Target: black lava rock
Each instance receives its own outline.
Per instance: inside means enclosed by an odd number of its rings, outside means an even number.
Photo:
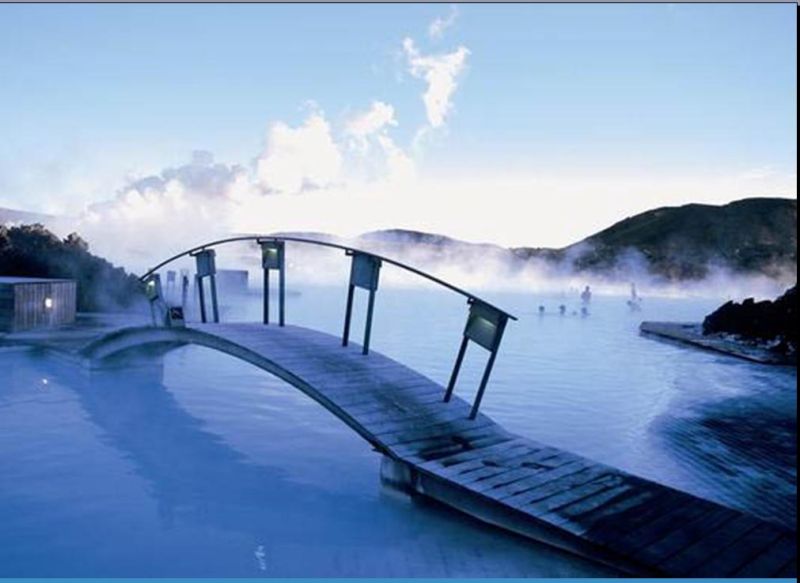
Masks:
[[[726,333],[738,336],[744,340],[758,342],[768,342],[775,345],[772,349],[785,354],[795,354],[797,345],[797,286],[795,285],[774,301],[768,300],[757,302],[752,298],[745,299],[741,304],[730,301],[723,305],[703,320],[703,334]]]

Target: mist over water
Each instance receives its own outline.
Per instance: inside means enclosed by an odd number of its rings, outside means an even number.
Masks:
[[[523,260],[514,257],[510,250],[493,245],[446,245],[412,244],[369,237],[346,239],[313,233],[309,234],[298,233],[300,237],[336,242],[392,259],[428,273],[472,293],[481,294],[572,294],[588,285],[598,294],[630,297],[632,283],[644,297],[712,299],[719,302],[754,297],[758,299],[774,299],[796,282],[796,272],[785,271],[780,277],[737,274],[722,266],[710,267],[708,276],[700,280],[668,281],[649,272],[644,261],[633,253],[613,271],[603,274],[576,272],[569,264],[555,265],[540,259]],[[287,286],[344,286],[349,276],[350,260],[343,251],[297,242],[286,242]],[[260,249],[255,241],[244,241],[215,246],[217,269],[247,270],[250,288],[257,289],[263,286]],[[381,288],[430,290],[438,287],[425,279],[385,262],[380,274]],[[185,257],[162,268],[162,281],[166,271],[183,269],[194,274],[194,259]],[[167,254],[154,257],[146,264],[147,268],[167,258]],[[709,312],[717,307],[709,303]]]
[[[5,465],[0,477],[0,516],[7,528],[0,530],[0,572],[5,575],[221,575],[573,576],[602,574],[594,566],[484,526],[436,505],[413,502],[379,486],[379,456],[342,423],[298,391],[247,364],[206,349],[187,346],[169,353],[162,361],[140,362],[91,381],[59,362],[21,350],[0,350],[6,382],[0,385],[0,456]],[[796,369],[755,364],[639,336],[641,319],[697,320],[717,304],[720,299],[644,297],[641,312],[631,312],[621,296],[596,294],[583,318],[577,292],[524,294],[494,290],[487,297],[521,318],[509,326],[481,409],[511,431],[788,526],[796,522]],[[372,347],[444,384],[450,373],[468,308],[463,298],[441,290],[388,286],[378,290]],[[301,285],[292,280],[287,308],[288,322],[340,335],[346,291],[343,281],[334,286]],[[259,294],[221,296],[223,321],[257,321],[262,313]],[[487,354],[471,346],[455,394],[471,401]],[[354,342],[360,340],[366,297],[358,293],[352,330]],[[562,317],[556,308],[563,303],[568,308]]]
[[[520,318],[508,326],[481,409],[510,431],[796,529],[797,368],[760,365],[640,336],[641,320],[699,321],[727,300],[775,298],[796,282],[796,265],[764,265],[763,257],[786,256],[788,225],[779,231],[765,218],[744,258],[738,228],[759,213],[747,213],[718,240],[681,218],[662,232],[645,225],[637,249],[609,247],[620,259],[599,273],[578,272],[572,261],[589,248],[584,239],[622,220],[667,205],[722,204],[747,196],[796,197],[796,59],[796,29],[780,11],[727,13],[665,4],[652,15],[641,7],[561,16],[550,6],[515,7],[506,16],[484,7],[431,7],[383,13],[359,6],[347,14],[277,11],[264,20],[246,9],[139,7],[122,19],[103,7],[61,13],[11,6],[0,20],[4,111],[11,111],[0,152],[0,206],[46,210],[48,215],[11,214],[14,221],[42,221],[62,238],[77,231],[93,253],[138,276],[172,255],[226,236],[288,232],[328,238],[405,263],[482,297]],[[285,576],[572,577],[614,575],[606,569],[380,486],[379,456],[348,427],[296,389],[230,356],[190,345],[93,375],[38,350],[0,346],[0,576]],[[376,303],[371,347],[446,386],[468,314],[466,298],[384,261]],[[338,335],[342,332],[350,259],[341,251],[287,242],[288,322]],[[261,251],[254,241],[216,247],[218,270],[246,270],[250,290],[234,296],[220,281],[221,321],[261,321]],[[106,272],[75,265],[95,309],[120,310],[131,295],[140,301],[116,318],[131,324],[147,323],[150,311],[136,280],[115,286]],[[674,281],[653,274],[659,256],[685,259],[690,274],[714,247],[704,279]],[[455,393],[472,401],[488,355],[471,345]],[[181,289],[167,283],[166,270],[187,273],[194,299],[194,259],[185,256],[159,271],[170,303],[179,304]],[[367,298],[357,290],[351,338],[360,343]],[[455,237],[391,234],[368,236],[377,229],[406,229]],[[772,276],[737,274],[732,265],[754,266]],[[189,143],[218,152],[196,150],[182,162],[176,157]],[[579,297],[587,285],[594,292],[587,306]],[[647,249],[650,234],[666,244]],[[629,307],[633,285],[642,302]],[[211,30],[215,44],[195,33]],[[193,298],[186,313],[198,319]],[[683,239],[684,227],[701,237]],[[46,255],[33,249],[30,264]]]
[[[794,466],[796,458],[796,368],[760,365],[639,335],[638,328],[642,320],[698,321],[720,303],[720,298],[643,297],[641,311],[631,311],[623,296],[595,294],[584,317],[578,290],[555,294],[490,291],[487,298],[521,318],[508,326],[482,410],[512,431],[780,523],[794,524],[796,515]],[[439,290],[387,289],[377,292],[372,347],[418,370],[443,385],[447,383],[466,317],[466,307],[459,297]],[[346,290],[338,287],[308,287],[288,305],[288,321],[340,335]],[[470,347],[455,393],[471,402],[484,367],[486,352]],[[225,318],[253,321],[260,313],[260,304],[229,306]],[[359,339],[366,299],[356,303],[353,339]],[[566,305],[566,314],[561,316],[557,307]]]

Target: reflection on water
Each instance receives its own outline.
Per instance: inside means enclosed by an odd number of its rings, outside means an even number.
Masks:
[[[203,349],[184,348],[166,358],[164,376],[155,362],[150,370],[128,368],[85,377],[78,371],[20,353],[0,353],[4,370],[10,370],[11,385],[3,387],[0,403],[0,456],[10,471],[0,474],[0,575],[73,576],[260,576],[575,576],[614,573],[553,549],[490,528],[433,503],[415,501],[381,487],[378,476],[379,457],[343,424],[291,387],[233,358]]]
[[[191,576],[314,576],[548,576],[605,574],[597,567],[482,525],[437,505],[413,501],[379,486],[379,457],[349,429],[305,396],[253,367],[205,349],[187,346],[164,357],[162,370],[153,359],[146,374],[136,366],[88,379],[65,365],[18,350],[0,350],[0,525],[0,575]],[[632,312],[621,298],[594,296],[587,317],[581,317],[579,300],[568,296],[536,297],[507,294],[492,298],[522,318],[509,326],[482,409],[514,431],[791,526],[796,519],[796,370],[762,366],[643,338],[636,332],[641,319],[697,320],[718,302],[644,299],[641,312]],[[372,346],[445,384],[456,352],[467,309],[460,299],[432,291],[385,289],[378,293]],[[289,321],[340,334],[344,290],[312,288],[288,300]],[[471,399],[486,356],[471,347],[456,392]],[[224,308],[227,319],[258,319],[259,298]]]

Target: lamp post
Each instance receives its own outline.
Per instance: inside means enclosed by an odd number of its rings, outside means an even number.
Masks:
[[[279,302],[279,326],[285,326],[285,242],[276,240],[258,240],[262,251],[263,284],[264,288],[263,293],[263,324],[269,324],[269,302],[270,298],[269,287],[269,274],[270,270],[277,270],[279,278],[279,286],[278,290]]]
[[[158,319],[156,315],[156,305],[162,298],[162,288],[160,276],[159,274],[152,274],[145,284],[145,293],[150,305],[152,322],[154,326],[158,325]]]
[[[446,403],[451,399],[469,341],[472,341],[490,352],[488,360],[470,413],[469,418],[474,420],[477,415],[496,357],[508,319],[508,315],[487,304],[471,297],[469,303],[470,308],[461,343],[446,391],[443,399]]]

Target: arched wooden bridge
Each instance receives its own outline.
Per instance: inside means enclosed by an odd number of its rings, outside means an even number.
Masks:
[[[304,392],[346,423],[384,455],[383,477],[413,492],[427,495],[484,521],[575,552],[637,575],[704,576],[796,576],[796,549],[794,531],[511,433],[478,411],[506,324],[514,317],[485,300],[419,270],[382,256],[334,244],[290,237],[238,237],[204,245],[168,259],[143,276],[153,311],[154,325],[118,329],[85,343],[77,353],[95,365],[144,348],[166,351],[180,345],[195,344],[230,354],[265,370]],[[381,265],[386,263],[413,272],[466,297],[469,309],[449,384],[445,387],[388,357],[369,350],[372,316]],[[352,261],[342,337],[287,324],[284,304],[286,242],[324,245],[343,250]],[[214,246],[248,239],[261,245],[264,274],[264,318],[260,323],[219,323]],[[196,259],[201,323],[187,323],[179,310],[164,301],[158,270],[188,254]],[[488,362],[474,402],[470,404],[454,395],[458,374],[469,341],[489,350]],[[367,290],[370,297],[363,344],[355,346],[349,341],[353,294],[358,287]],[[269,325],[269,271],[278,270],[279,325]],[[211,318],[207,317],[204,282],[210,279]]]

